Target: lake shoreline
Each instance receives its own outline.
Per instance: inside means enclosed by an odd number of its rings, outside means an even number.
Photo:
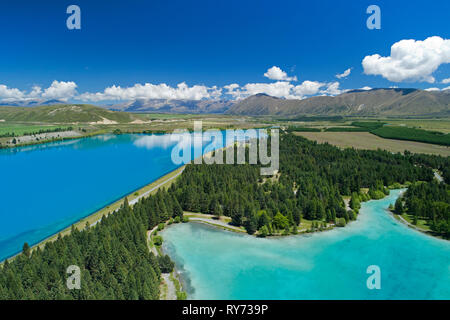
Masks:
[[[201,224],[210,226],[214,228],[235,233],[242,234],[244,233],[257,238],[282,238],[290,236],[303,235],[311,234],[329,231],[333,230],[336,228],[344,228],[351,223],[357,220],[350,220],[343,226],[339,226],[334,223],[329,223],[324,229],[323,227],[311,229],[306,228],[298,229],[297,233],[281,234],[271,234],[263,237],[256,233],[250,235],[246,232],[245,228],[240,228],[236,226],[229,224],[225,225],[221,220],[217,220],[216,216],[205,214],[190,212],[189,213],[185,212],[185,216],[189,218],[189,222],[199,223]],[[346,210],[354,210],[349,207],[347,200],[343,198],[346,208]],[[378,199],[372,199],[362,202],[362,203],[374,200],[380,200],[384,199],[390,195],[385,195],[385,197]],[[318,221],[319,224],[322,221]],[[397,190],[395,189],[389,189],[392,190]],[[401,193],[403,194],[406,190]],[[359,215],[357,212],[357,217]]]
[[[204,299],[205,294],[210,291],[204,291],[208,286],[206,281],[208,277],[204,277],[204,272],[213,272],[214,268],[198,269],[205,258],[202,256],[205,248],[201,247],[188,255],[190,256],[200,254],[199,258],[195,258],[190,264],[186,255],[190,246],[197,248],[198,244],[197,241],[188,245],[184,243],[193,236],[206,240],[207,243],[211,243],[213,238],[217,238],[218,244],[223,240],[220,234],[230,234],[227,232],[222,232],[216,227],[207,224],[198,224],[198,227],[193,227],[192,231],[181,231],[183,230],[192,230],[189,228],[183,228],[175,231],[173,230],[169,231],[172,228],[167,228],[169,234],[165,234],[166,229],[161,235],[164,239],[163,245],[164,253],[169,255],[176,262],[175,267],[180,276],[185,289],[188,295],[187,299]],[[367,232],[357,230],[364,230],[367,228],[372,228],[373,219],[383,219],[376,221],[386,221],[387,225],[391,225],[389,221],[394,218],[385,212],[384,212],[388,207],[388,205],[393,203],[398,197],[398,190],[392,190],[394,194],[391,191],[390,195],[384,198],[371,201],[367,201],[368,205],[363,206],[362,215],[354,222],[358,223],[349,225],[348,231],[344,228],[339,228],[335,230],[336,234],[332,236],[326,235],[319,236],[319,234],[315,235],[299,234],[294,237],[277,237],[263,238],[256,241],[255,238],[245,234],[234,233],[233,238],[230,238],[231,234],[225,238],[235,243],[234,237],[238,237],[239,239],[243,239],[242,243],[248,243],[251,248],[255,247],[261,247],[260,250],[265,253],[265,249],[269,244],[277,248],[281,246],[289,248],[288,250],[292,250],[292,241],[299,241],[299,243],[305,243],[305,250],[312,241],[321,243],[325,240],[325,243],[333,243],[333,245],[345,244],[347,247],[350,242],[347,240],[350,234],[363,234],[368,238],[364,241],[369,241],[374,236],[378,236],[377,230],[367,236]],[[283,263],[287,263],[290,269],[295,268],[290,264],[290,260],[279,257],[279,261],[283,261]],[[400,235],[408,229],[402,224],[395,224],[402,227],[399,229]],[[213,230],[218,233],[219,236],[214,236],[214,233],[207,237],[203,232],[209,233]],[[219,295],[214,299],[230,299],[225,292],[225,296]],[[366,211],[376,206],[379,206],[378,211]],[[225,263],[224,261],[229,258],[222,258],[217,257],[221,263]],[[214,257],[218,254],[213,250],[210,258]],[[197,269],[200,274],[190,274]],[[377,224],[373,227],[378,228],[385,229]],[[247,250],[248,249],[242,248],[245,257]],[[200,231],[203,229],[196,229],[201,226],[202,225],[205,231]],[[227,251],[224,253],[226,257],[231,253]],[[381,201],[382,203],[375,205],[373,203]],[[227,273],[228,267],[227,267],[222,271]],[[268,263],[268,270],[271,270],[270,263]],[[186,234],[190,234],[190,237],[185,238]],[[243,295],[244,299],[251,297]],[[259,252],[256,256],[259,256],[263,253]],[[376,248],[374,251],[374,256],[376,256]],[[265,293],[261,293],[266,299]],[[217,248],[215,243],[212,247]],[[370,263],[364,261],[363,265],[365,266],[365,263]],[[274,298],[269,295],[270,300]],[[333,241],[330,239],[336,237]],[[350,297],[352,293],[350,291],[349,296]],[[312,258],[316,255],[312,254]],[[259,241],[262,244],[258,245]],[[352,298],[344,298],[347,299],[354,299]],[[383,208],[382,212],[379,210]],[[212,230],[210,232],[206,229]],[[330,253],[334,251],[335,250],[331,250]],[[251,294],[250,291],[246,293]],[[300,260],[303,261],[304,257]],[[333,295],[328,298],[334,297]],[[383,218],[383,212],[385,217]],[[295,240],[296,237],[299,240]],[[207,248],[210,245],[206,245]],[[294,246],[298,248],[298,245]],[[293,249],[298,251],[299,249]],[[277,253],[280,250],[276,250]],[[229,268],[235,268],[234,266]],[[232,281],[229,278],[228,281]],[[198,231],[199,235],[197,237]],[[287,241],[285,245],[283,244]],[[297,267],[301,269],[298,265]],[[241,242],[241,240],[237,241]]]
[[[307,231],[299,232],[298,234],[278,235],[273,235],[264,237],[260,237],[255,234],[251,235],[244,231],[246,230],[238,230],[213,222],[217,221],[212,218],[207,222],[198,218],[195,220],[190,218],[199,214],[193,213],[186,213],[185,211],[184,216],[189,218],[188,223],[195,223],[207,228],[210,228],[219,232],[230,233],[241,236],[248,236],[252,238],[273,240],[283,239],[291,237],[301,237],[308,238],[314,235],[327,231],[331,231],[335,229],[345,229],[345,227],[353,225],[351,222],[358,222],[359,213],[357,216],[356,220],[349,221],[345,226],[336,228],[336,226],[322,230]],[[192,283],[187,271],[184,269],[183,265],[179,266],[177,262],[175,264],[173,273],[177,274],[183,289],[187,296],[186,300],[190,300],[190,296],[195,292],[195,288]],[[391,195],[391,191],[397,190],[401,190],[403,189],[390,189],[390,193],[381,199],[371,199],[362,203],[367,203],[371,201],[378,201],[386,199]],[[161,252],[170,256],[171,259],[175,261],[174,257],[171,254],[170,250],[164,249],[164,244],[161,248]],[[163,229],[160,235],[163,237],[163,243],[165,242]],[[398,199],[406,190],[403,190],[397,196]],[[172,225],[166,225],[164,229],[170,228]],[[391,213],[386,206],[385,210]],[[392,218],[397,219],[391,214]],[[208,217],[212,215],[204,215]]]

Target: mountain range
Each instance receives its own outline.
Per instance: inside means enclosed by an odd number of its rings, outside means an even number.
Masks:
[[[219,114],[226,112],[234,103],[234,101],[228,100],[188,100],[166,99],[138,99],[129,102],[108,106],[109,110],[132,112],[159,113],[173,113],[196,114],[202,113]]]
[[[440,91],[427,91],[416,89],[392,89],[353,90],[334,97],[326,96],[317,96],[301,100],[294,100],[282,99],[262,94],[258,94],[239,101],[225,112],[229,114],[240,115],[267,115],[287,117],[293,117],[302,115],[321,116],[341,115],[342,116],[382,116],[441,117],[450,116],[450,90]]]
[[[1,101],[0,106],[7,106],[28,107],[35,107],[40,106],[57,105],[66,104],[67,102],[61,100],[53,99],[49,100],[37,99],[27,99],[25,100],[18,100],[11,102],[2,102]]]
[[[329,116],[418,117],[450,117],[450,90],[436,91],[429,91],[417,89],[393,88],[380,88],[368,90],[351,90],[336,96],[315,96],[301,100],[279,98],[260,93],[238,101],[226,100],[189,100],[167,99],[139,99],[127,102],[101,107],[115,111],[123,111],[133,113],[168,113],[191,114],[221,114],[259,116],[274,116],[282,118],[294,118],[300,116]],[[2,103],[2,105],[31,107],[61,104],[67,104],[67,102],[56,100],[29,100],[10,103]]]
[[[331,116],[336,115],[347,116],[428,117],[450,117],[450,90],[440,91],[429,91],[416,89],[381,88],[368,90],[352,90],[336,96],[315,96],[301,100],[279,98],[260,93],[238,101],[224,100],[178,100],[156,99],[141,99],[107,107],[112,110],[132,112],[180,113],[190,113],[201,114],[205,113],[239,115],[292,117],[301,116]]]

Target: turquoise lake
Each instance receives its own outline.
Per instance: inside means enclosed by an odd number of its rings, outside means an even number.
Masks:
[[[103,135],[87,138],[0,150],[0,163],[1,177],[0,192],[2,203],[0,211],[0,261],[21,251],[24,243],[35,244],[126,195],[148,184],[180,166],[171,162],[171,151],[176,142],[170,140],[170,135],[149,135],[125,134],[123,135]]]
[[[193,138],[193,134],[178,135],[179,141],[173,140],[170,134],[145,135],[141,134],[104,135],[0,150],[0,192],[2,204],[0,211],[0,261],[21,252],[24,242],[33,245],[53,235],[85,217],[156,180],[181,166],[181,160],[178,165],[172,161],[171,155],[175,145],[186,150],[190,150],[190,155],[186,153],[187,162],[195,156],[226,146],[226,135],[222,131],[223,137],[205,136],[199,139]],[[241,141],[247,138],[238,136],[236,140]]]
[[[198,223],[179,224],[170,226],[162,233],[164,240],[163,248],[173,259],[188,291],[188,299],[450,299],[450,242],[432,237],[413,230],[398,222],[385,210],[389,205],[394,203],[401,190],[393,190],[389,196],[383,199],[364,203],[357,220],[342,228],[315,234],[263,239],[221,230]],[[366,271],[369,265],[378,265],[381,271],[381,289],[368,290],[366,282],[369,275]]]

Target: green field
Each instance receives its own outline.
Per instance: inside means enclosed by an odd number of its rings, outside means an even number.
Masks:
[[[407,119],[409,120],[390,120],[386,122],[392,125],[399,126],[403,126],[427,130],[437,131],[445,133],[450,133],[450,119],[441,119],[435,120],[429,119],[417,120],[413,120]]]
[[[450,156],[450,148],[444,146],[412,141],[406,141],[391,139],[384,139],[368,132],[295,132],[296,135],[300,135],[308,139],[322,143],[329,143],[342,148],[350,148],[374,150],[379,148],[393,152],[400,152],[402,153],[407,150],[413,153],[435,154],[446,157]]]
[[[378,121],[376,122],[370,121],[372,122],[366,122],[362,121],[360,122],[352,122],[352,125],[366,130],[367,131],[371,131],[379,128],[383,126],[386,123]]]
[[[297,132],[320,132],[321,130],[320,128],[310,127],[304,127],[294,126],[290,126],[289,128],[288,126],[288,131]]]
[[[346,127],[340,126],[342,127],[330,127],[325,129],[324,131],[329,132],[365,132],[369,131],[365,128],[359,127]]]
[[[4,123],[0,123],[0,137],[9,136],[19,136],[23,135],[36,134],[44,131],[47,132],[61,130],[61,131],[70,129],[71,128],[66,126],[44,125],[38,125],[20,124],[18,123],[14,124]]]
[[[413,128],[392,126],[385,125],[381,127],[371,131],[370,132],[374,134],[383,138],[405,140],[413,141],[422,142],[441,145],[450,146],[450,134],[444,134],[440,132],[432,131],[428,131],[420,129]]]

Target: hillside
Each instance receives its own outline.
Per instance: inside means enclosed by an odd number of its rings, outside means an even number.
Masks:
[[[290,100],[277,98],[262,94],[258,94],[247,98],[234,104],[226,113],[230,114],[249,115],[272,115],[290,117],[294,117],[300,115],[316,115],[367,116],[383,116],[424,117],[437,117],[450,116],[450,90],[434,92],[415,89],[373,89],[368,91],[360,90],[353,90],[334,97],[326,96],[317,96],[302,100]]]
[[[76,122],[85,123],[97,122],[102,123],[126,123],[134,120],[133,116],[127,113],[107,110],[106,109],[90,105],[82,105],[78,104],[70,105],[62,105],[42,106],[30,108],[31,107],[20,107],[4,106],[0,107],[0,120],[15,122],[38,122],[61,123],[72,123]]]

